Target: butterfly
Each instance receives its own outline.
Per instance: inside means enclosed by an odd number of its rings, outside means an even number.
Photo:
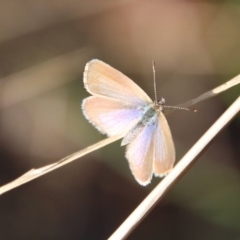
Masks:
[[[170,129],[166,119],[162,111],[165,106],[165,99],[152,101],[146,93],[136,84],[126,76],[109,65],[99,60],[95,59],[86,64],[83,81],[86,89],[92,96],[88,97],[82,101],[82,109],[85,116],[100,132],[109,136],[124,135],[121,145],[127,145],[126,154],[132,174],[138,183],[144,186],[150,183],[153,175],[162,177],[167,174],[173,167],[175,160],[175,149]],[[155,97],[156,95],[156,83],[155,86]],[[155,75],[155,67],[154,69],[154,77]]]

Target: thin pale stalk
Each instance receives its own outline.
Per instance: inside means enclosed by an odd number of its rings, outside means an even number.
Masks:
[[[237,76],[223,84],[211,90],[206,92],[198,97],[191,100],[178,105],[176,106],[183,107],[187,108],[196,104],[202,101],[206,100],[215,96],[222,92],[223,92],[236,85],[240,83],[240,75],[237,75]],[[165,111],[165,115],[167,115],[174,112],[178,110],[179,109],[170,109]]]
[[[124,136],[113,136],[115,137],[110,137],[90,146],[84,149],[70,155],[52,164],[36,169],[32,169],[20,177],[9,183],[0,187],[0,195],[15,188],[43,175],[56,169],[62,167],[62,166],[74,161],[83,156],[89,153],[99,149],[105,146],[122,138]]]

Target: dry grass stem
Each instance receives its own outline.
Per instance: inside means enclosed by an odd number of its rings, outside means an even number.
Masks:
[[[63,166],[87,154],[103,147],[109,144],[122,138],[124,136],[113,136],[115,137],[110,137],[90,146],[84,149],[70,155],[52,164],[36,169],[32,169],[13,181],[7,184],[0,187],[0,195],[15,188],[35,179],[45,174]]]
[[[178,105],[177,106],[181,107],[185,107],[187,108],[196,104],[202,101],[206,100],[219,94],[220,93],[225,91],[234,86],[239,84],[240,82],[240,75],[237,75],[237,76],[223,84],[201,95],[196,98]],[[166,114],[169,114],[175,111],[177,111],[177,109],[169,109],[171,110],[166,110]]]

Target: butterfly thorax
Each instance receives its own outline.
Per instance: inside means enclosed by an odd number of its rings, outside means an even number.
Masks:
[[[151,104],[147,107],[145,112],[142,117],[132,129],[126,134],[121,143],[121,145],[126,145],[133,141],[146,126],[150,124],[155,124],[157,123],[156,118],[158,117],[159,113],[162,109],[162,105],[153,103],[154,104]]]

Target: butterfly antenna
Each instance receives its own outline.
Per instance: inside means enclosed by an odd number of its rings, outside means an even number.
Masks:
[[[156,83],[156,76],[155,65],[155,61],[152,61],[153,74],[154,86],[155,101],[156,103],[158,100],[157,96]]]
[[[197,112],[197,110],[193,108],[182,107],[178,106],[170,106],[164,105],[163,108],[170,109],[185,110],[195,112]]]

